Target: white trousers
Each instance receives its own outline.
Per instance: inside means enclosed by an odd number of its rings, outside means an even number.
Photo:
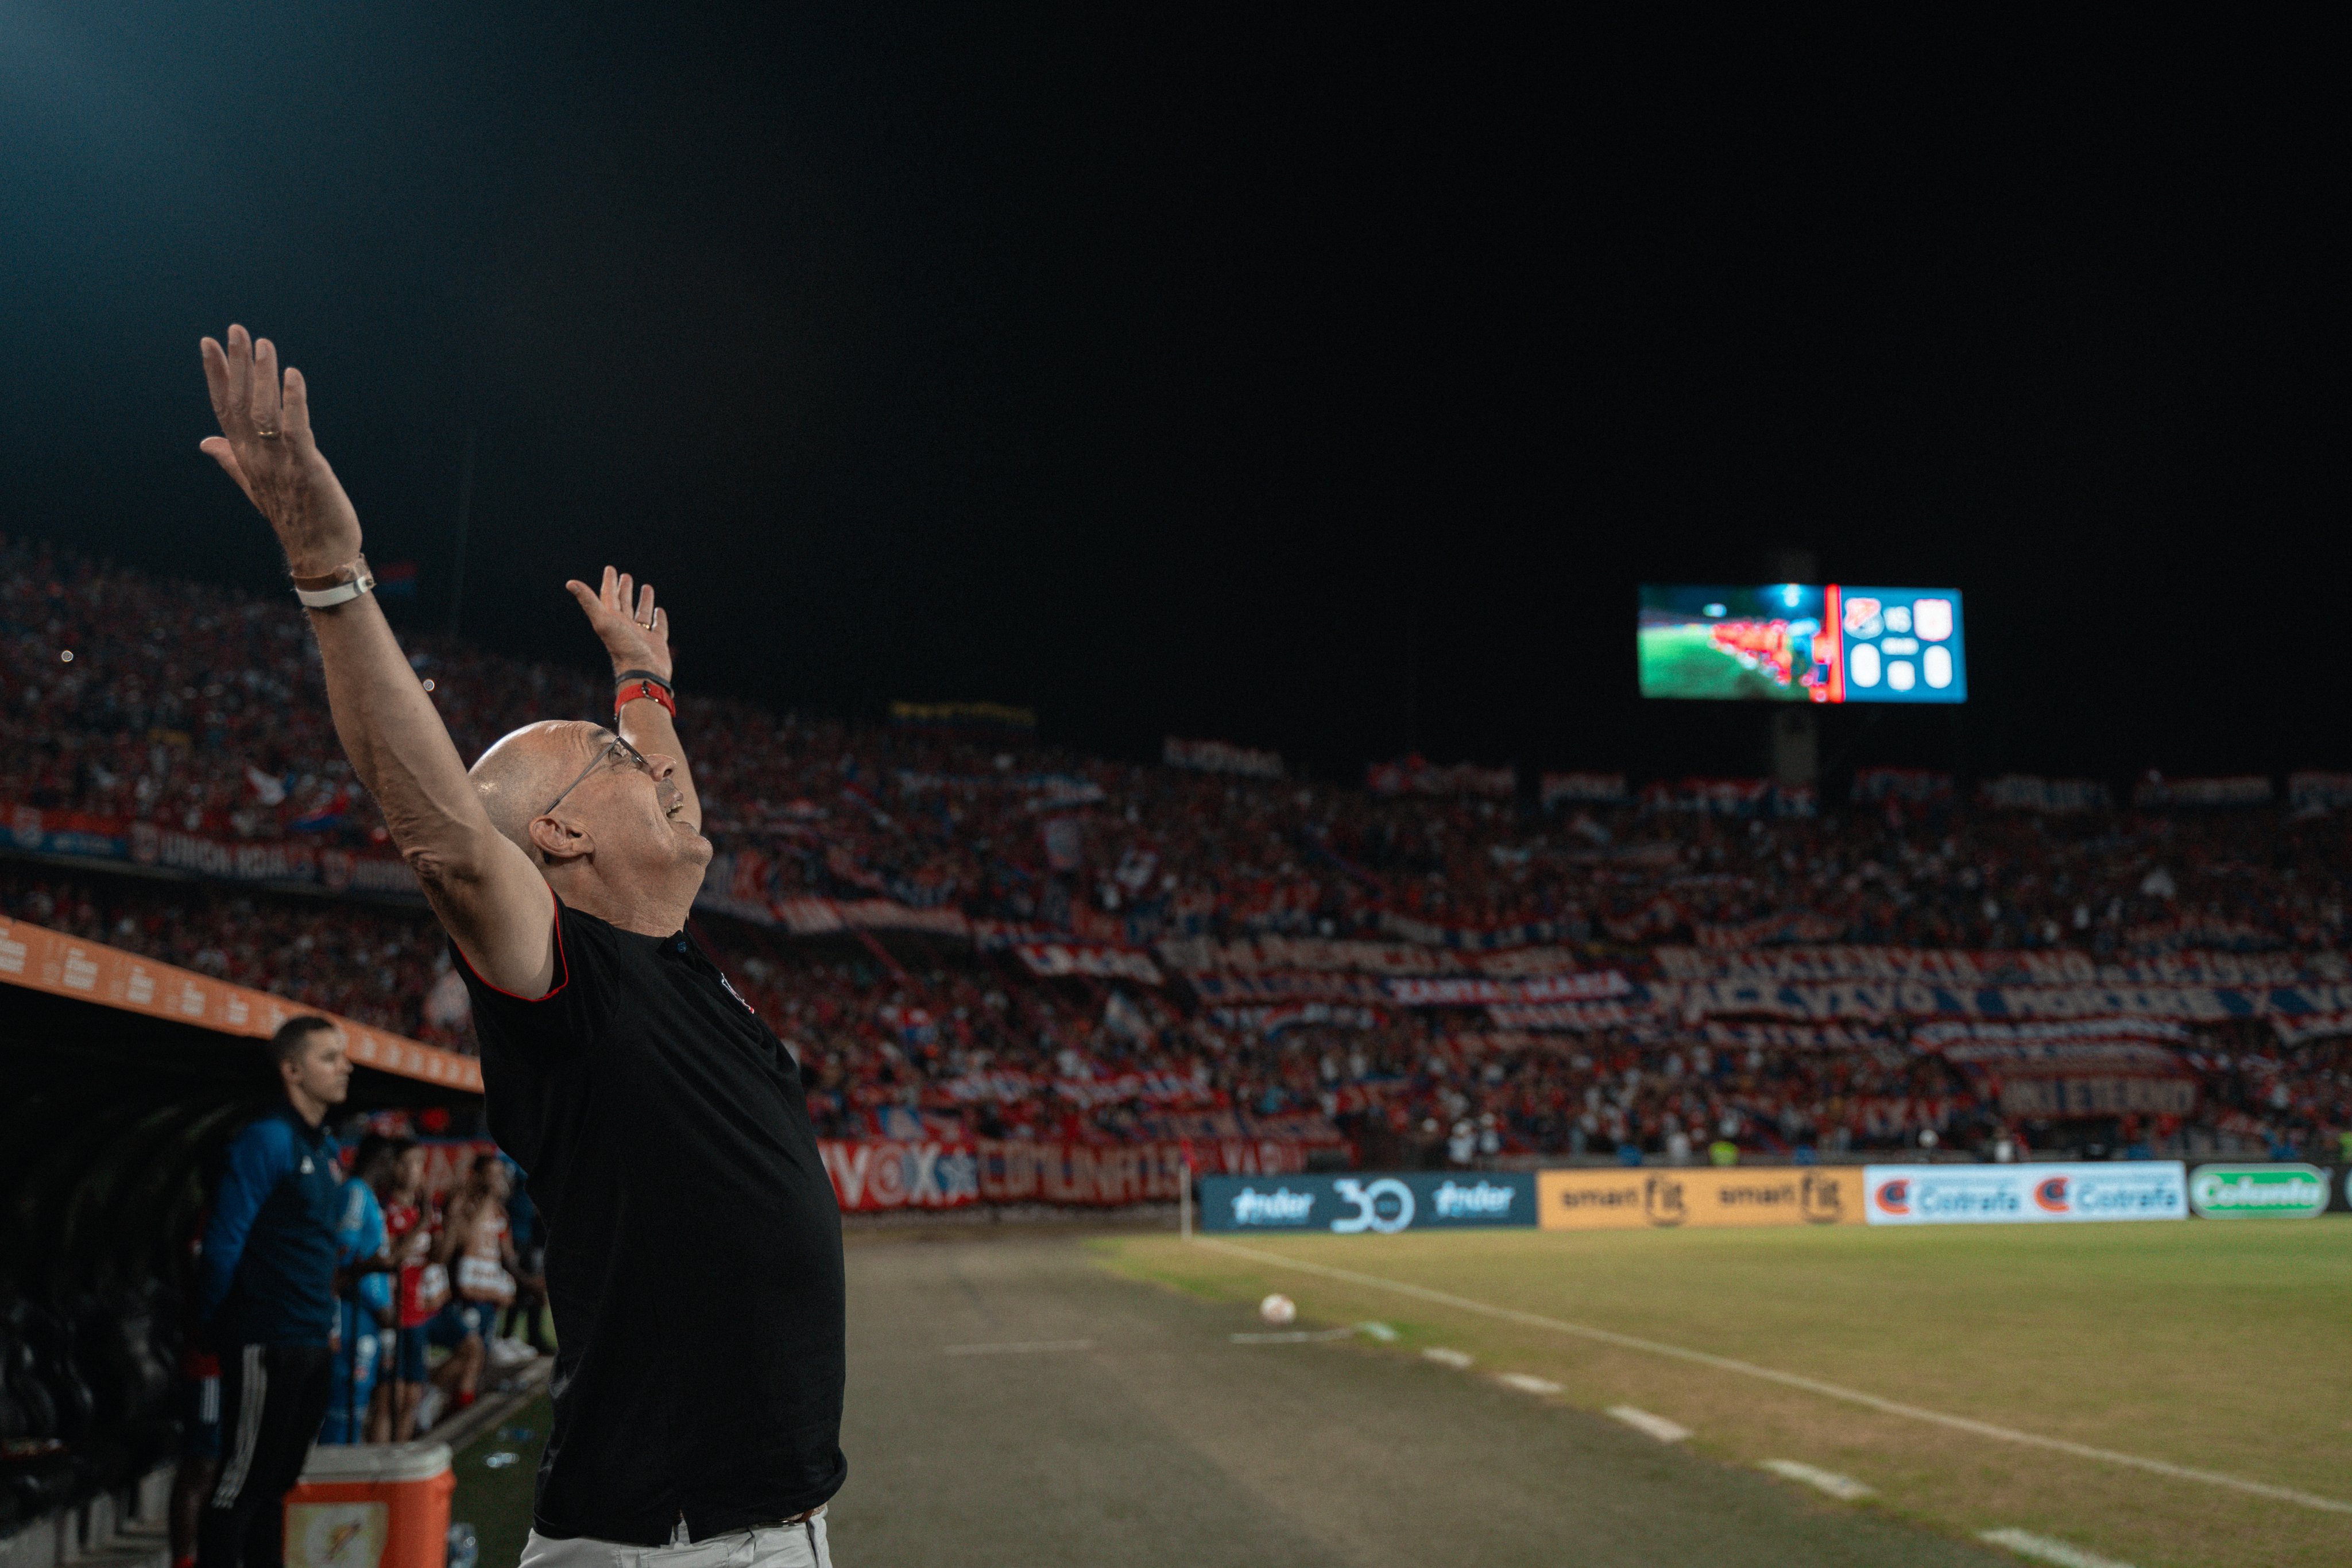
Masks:
[[[735,1532],[689,1543],[682,1541],[683,1526],[672,1543],[656,1549],[585,1538],[550,1539],[530,1531],[518,1568],[832,1568],[824,1508],[814,1517],[802,1524]]]

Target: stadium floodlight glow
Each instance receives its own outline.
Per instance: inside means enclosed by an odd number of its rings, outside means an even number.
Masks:
[[[1640,591],[1636,643],[1641,694],[1651,698],[1832,703],[1964,703],[1967,692],[1961,597],[1959,591],[1782,583],[1750,587],[1644,585]]]

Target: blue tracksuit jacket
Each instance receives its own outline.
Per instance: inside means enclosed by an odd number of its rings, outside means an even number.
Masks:
[[[322,1129],[309,1126],[289,1103],[246,1125],[230,1145],[219,1189],[204,1232],[200,1262],[200,1316],[215,1345],[255,1343],[327,1344],[336,1314],[331,1288],[337,1253],[338,1189],[342,1179],[333,1145]]]

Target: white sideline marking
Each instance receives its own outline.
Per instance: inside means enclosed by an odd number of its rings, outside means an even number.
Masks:
[[[2132,1568],[2128,1563],[2079,1549],[2063,1542],[2012,1527],[1981,1532],[1979,1539],[2021,1555],[2057,1564],[2061,1568]]]
[[[1874,1495],[1874,1489],[1855,1479],[1799,1461],[1785,1459],[1773,1459],[1762,1462],[1761,1468],[1795,1481],[1813,1487],[1841,1500],[1854,1501]]]
[[[1906,1404],[1822,1380],[1737,1359],[1488,1303],[1424,1287],[1299,1260],[1202,1237],[1194,1244],[1328,1278],[1383,1290],[1484,1315],[1734,1373],[1896,1416],[1994,1439],[2136,1469],[2177,1479],[2199,1481],[2333,1513],[2352,1514],[2352,1503],[2290,1488],[2032,1433]]]
[[[1092,1348],[1095,1342],[1089,1339],[968,1344],[941,1347],[940,1354],[965,1355],[1003,1354],[1033,1354],[1077,1351]]]
[[[1643,1432],[1662,1443],[1675,1443],[1691,1437],[1691,1430],[1667,1418],[1628,1406],[1609,1406],[1605,1413]]]
[[[1329,1341],[1349,1337],[1359,1332],[1354,1325],[1315,1331],[1286,1331],[1269,1333],[1235,1333],[1229,1335],[1230,1342],[1238,1344],[1300,1343]]]
[[[1398,1331],[1381,1322],[1367,1322],[1357,1326],[1366,1334],[1381,1343],[1392,1343],[1400,1338]]]
[[[1498,1375],[1496,1381],[1524,1393],[1543,1396],[1557,1395],[1564,1390],[1561,1385],[1533,1375],[1514,1373]]]
[[[1475,1364],[1475,1358],[1468,1354],[1454,1349],[1440,1347],[1429,1347],[1421,1352],[1423,1358],[1457,1370],[1466,1370]]]

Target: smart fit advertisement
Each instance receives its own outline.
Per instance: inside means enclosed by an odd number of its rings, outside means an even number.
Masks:
[[[1537,1178],[1538,1224],[1548,1229],[1783,1226],[1854,1224],[1864,1220],[1864,1181],[1860,1167],[1632,1168],[1541,1171]]]

